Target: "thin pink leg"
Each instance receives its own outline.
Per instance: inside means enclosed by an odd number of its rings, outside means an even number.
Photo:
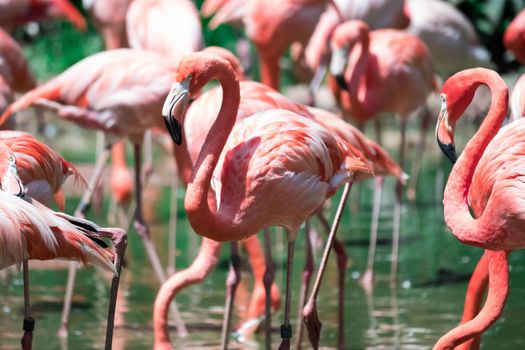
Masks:
[[[22,350],[32,350],[33,333],[35,324],[35,320],[31,316],[30,294],[29,289],[29,282],[28,261],[27,259],[23,261],[23,269],[24,291],[24,307],[25,305],[24,313],[24,317],[23,326],[24,334],[21,341]]]
[[[265,254],[266,268],[263,279],[264,286],[266,295],[265,304],[265,350],[271,350],[271,290],[273,282],[274,282],[275,270],[271,249],[271,238],[268,229],[264,229],[264,242]]]
[[[302,311],[305,304],[308,291],[312,275],[313,274],[314,262],[312,243],[311,231],[310,226],[310,222],[308,219],[305,224],[305,263],[302,274],[301,279],[301,286],[299,303],[297,319],[296,326],[297,327],[296,334],[296,349],[300,350],[302,348],[303,324],[303,313]]]
[[[223,326],[221,336],[221,349],[224,350],[228,349],[228,344],[231,331],[231,323],[233,308],[233,304],[237,288],[240,282],[241,274],[241,259],[239,253],[239,246],[237,241],[231,241],[231,253],[230,266],[226,284],[227,294],[225,308],[225,314],[223,322]]]
[[[418,181],[421,168],[428,130],[432,119],[432,115],[426,106],[422,112],[423,114],[421,122],[419,142],[417,148],[412,166],[409,185],[407,191],[407,197],[410,201],[414,201],[416,198]]]
[[[295,245],[295,239],[288,242],[287,266],[286,281],[285,313],[284,318],[284,322],[281,326],[281,337],[282,339],[278,350],[290,350],[290,342],[292,335],[292,328],[290,323],[290,319],[291,297],[292,282],[294,253]],[[287,232],[287,237],[296,237],[296,233],[291,234]]]

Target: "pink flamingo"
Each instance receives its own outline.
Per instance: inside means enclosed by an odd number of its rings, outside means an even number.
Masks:
[[[93,263],[114,272],[112,286],[106,337],[106,349],[111,349],[114,309],[118,287],[121,261],[126,245],[126,235],[121,229],[102,229],[88,221],[72,217],[62,213],[55,213],[32,199],[32,195],[48,203],[53,192],[60,207],[64,205],[61,187],[66,178],[72,174],[80,178],[73,167],[51,149],[27,133],[12,131],[0,131],[2,161],[0,161],[0,172],[6,185],[2,184],[2,189],[21,195],[25,200],[20,200],[16,197],[6,198],[2,197],[1,201],[9,205],[7,210],[2,204],[2,211],[13,223],[18,221],[18,225],[6,231],[2,240],[7,248],[0,258],[0,269],[14,263],[24,263],[24,287],[25,303],[24,336],[22,340],[23,349],[31,349],[34,321],[31,317],[29,300],[28,259],[36,259],[45,260],[59,258]],[[116,252],[115,267],[111,264],[112,254],[104,249],[97,237],[107,237],[112,239]],[[13,246],[18,238],[19,242]],[[0,196],[6,192],[1,191]]]
[[[424,44],[416,37],[401,31],[389,29],[381,29],[370,31],[368,26],[360,21],[348,21],[338,26],[332,37],[333,54],[330,67],[331,75],[330,86],[346,118],[351,118],[361,123],[376,117],[381,112],[394,112],[399,116],[401,124],[401,139],[399,149],[399,163],[402,168],[404,161],[406,124],[409,117],[418,109],[425,106],[426,97],[435,89],[435,84],[430,54]],[[402,187],[402,182],[398,181],[394,211],[393,244],[392,250],[391,283],[395,283],[397,275]],[[370,257],[367,270],[362,281],[370,291],[373,278],[373,268]],[[371,239],[370,252],[374,252],[375,243]],[[376,192],[380,191],[381,183],[376,182]],[[376,124],[378,132],[379,139],[379,125]],[[422,136],[427,132],[423,129]],[[425,138],[421,137],[423,143]]]
[[[114,139],[126,137],[133,143],[135,156],[135,192],[136,210],[134,218],[136,230],[141,237],[148,255],[159,281],[165,281],[165,275],[150,237],[149,229],[144,221],[142,213],[141,156],[141,145],[144,132],[151,127],[163,127],[162,122],[157,117],[162,109],[162,103],[170,88],[169,76],[175,72],[176,66],[168,59],[155,53],[128,49],[118,49],[95,54],[81,61],[50,81],[29,92],[10,106],[0,119],[0,126],[13,113],[33,105],[55,111],[60,117],[74,122],[82,127],[93,128],[103,131]],[[99,181],[109,156],[109,144],[97,161],[92,179],[77,208],[77,215],[84,215],[91,200],[92,191]],[[67,334],[67,319],[64,319],[59,335]],[[186,333],[181,320],[177,317],[181,332]],[[74,274],[74,268],[70,267],[70,272]]]
[[[203,40],[200,19],[196,8],[192,1],[188,0],[136,0],[131,3],[128,11],[126,21],[128,38],[130,47],[139,49],[155,51],[169,56],[177,62],[186,54],[197,51],[201,48]],[[173,35],[173,23],[177,23],[182,28],[184,28],[184,32]]]
[[[506,30],[503,38],[505,47],[513,53],[515,57],[521,64],[525,64],[525,41],[523,35],[525,32],[525,11],[521,11],[513,20],[509,25]]]
[[[84,18],[71,2],[67,0],[4,0],[0,5],[0,26],[4,27],[11,26],[44,19],[51,17],[65,17],[80,30],[84,30],[88,27]]]
[[[164,105],[163,113],[170,134],[178,145],[182,142],[182,123],[189,98],[198,92],[209,80],[217,79],[223,88],[222,107],[207,137],[198,159],[187,190],[185,206],[191,224],[198,234],[219,241],[244,239],[273,224],[285,226],[289,242],[286,296],[285,303],[285,322],[281,329],[282,340],[281,349],[289,348],[291,335],[290,320],[290,287],[295,238],[299,227],[303,221],[317,210],[327,196],[333,194],[340,184],[351,181],[355,172],[372,170],[359,156],[359,152],[341,140],[334,137],[312,120],[285,110],[269,110],[245,119],[234,127],[240,100],[240,92],[238,80],[230,64],[216,55],[202,54],[187,56],[181,63],[177,72],[174,85]],[[210,188],[210,182],[219,161],[216,174],[221,180],[215,182],[218,206],[213,199],[215,195]],[[279,193],[279,198],[293,198],[298,201],[293,207],[273,198],[274,193]],[[245,185],[245,193],[238,192],[238,181]],[[351,186],[346,185],[345,199]],[[263,197],[271,206],[262,201]],[[307,162],[303,157],[312,159]],[[309,182],[306,188],[304,180]]]
[[[31,72],[27,61],[19,44],[6,32],[0,28],[0,57],[3,61],[0,65],[0,75],[8,85],[11,90],[17,92],[25,92],[35,87],[36,85],[36,80]]]
[[[311,35],[319,18],[326,7],[327,2],[337,8],[332,0],[283,0],[250,0],[246,5],[244,21],[248,38],[254,42],[260,57],[260,64],[261,82],[279,91],[279,59],[292,42],[300,42],[305,46]]]
[[[362,152],[373,164],[375,173],[381,175],[390,174],[400,178],[404,175],[401,168],[395,164],[381,147],[368,139],[356,129],[331,113],[319,109],[309,108],[291,101],[286,97],[265,85],[251,81],[240,81],[240,103],[237,115],[237,123],[255,113],[274,108],[283,108],[313,119]],[[215,115],[219,112],[222,91],[220,87],[216,87],[204,93],[190,105],[185,116],[185,132],[186,140],[183,145],[188,145],[190,155],[187,154],[183,147],[176,147],[176,159],[186,183],[190,178],[193,167],[186,165],[190,159],[195,160],[198,156]],[[344,274],[346,267],[346,256],[343,245],[337,241],[334,241],[335,250],[338,256],[338,264],[340,275],[340,298],[342,306],[344,299]],[[216,53],[227,59],[239,76],[243,72],[239,62],[230,52],[220,48],[207,48],[203,51]],[[307,279],[302,286],[301,301],[306,291]],[[199,268],[198,276],[205,277],[210,271],[205,274],[200,266]],[[320,217],[322,223],[329,228],[329,224],[324,217]],[[170,286],[177,286],[180,284],[175,277]],[[270,322],[270,314],[266,315],[267,329]],[[342,316],[339,322],[340,328],[343,328]],[[311,276],[312,270],[302,272]],[[271,288],[271,281],[267,281],[267,288]],[[216,265],[209,264],[207,265],[210,270]],[[181,275],[178,281],[184,281],[183,274]],[[182,290],[184,286],[174,288]],[[199,266],[196,261],[192,266]],[[301,336],[298,332],[298,342]],[[218,247],[214,252],[219,253]],[[345,334],[341,329],[340,334]],[[359,175],[357,180],[362,179]],[[172,297],[176,296],[174,291]],[[309,266],[313,266],[313,261]],[[301,307],[304,302],[300,302]]]
[[[128,45],[126,30],[126,15],[130,4],[133,0],[83,0],[84,7],[90,14],[94,24],[102,35],[107,50],[127,47]]]
[[[477,268],[476,279],[481,281],[481,285],[469,287],[469,291],[482,292],[474,298],[473,306],[479,305],[486,285],[479,277],[487,274],[483,264],[488,264],[488,294],[485,303],[479,314],[475,308],[467,317],[472,319],[460,325],[442,337],[436,344],[434,349],[450,349],[472,338],[475,346],[479,345],[479,336],[499,318],[508,294],[508,266],[507,257],[511,250],[522,248],[524,243],[520,229],[522,224],[517,201],[519,197],[521,166],[519,162],[524,149],[521,141],[525,132],[525,124],[523,119],[516,120],[498,131],[506,115],[508,107],[508,89],[497,73],[487,69],[479,68],[462,71],[454,75],[444,84],[441,97],[442,105],[436,132],[438,143],[449,159],[456,160],[454,141],[455,124],[471,101],[476,89],[482,84],[488,86],[492,95],[492,101],[490,109],[480,128],[467,145],[452,170],[444,195],[444,214],[447,225],[461,242],[485,249],[485,253]],[[476,219],[472,218],[469,211],[469,202],[472,207]]]

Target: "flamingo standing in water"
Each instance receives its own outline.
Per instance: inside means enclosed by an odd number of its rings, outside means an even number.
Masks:
[[[333,52],[330,68],[331,74],[330,86],[345,117],[354,119],[360,123],[376,118],[380,112],[394,112],[400,117],[401,129],[401,138],[399,148],[399,163],[403,168],[404,160],[406,125],[409,117],[417,110],[425,106],[426,98],[435,88],[431,57],[425,45],[416,37],[399,30],[385,29],[370,31],[368,26],[361,21],[349,21],[337,26],[331,40]],[[396,198],[394,210],[393,245],[392,250],[391,283],[395,283],[397,274],[402,188],[402,184],[399,180],[396,190]],[[373,283],[373,257],[371,257],[362,282],[369,291]],[[376,192],[380,191],[381,183],[376,181]],[[375,242],[371,241],[370,252],[374,252]],[[381,130],[377,123],[376,128]]]
[[[50,81],[29,92],[10,106],[0,119],[0,126],[12,113],[33,105],[53,110],[61,117],[74,122],[81,126],[101,130],[114,139],[128,137],[134,146],[135,162],[135,198],[136,202],[135,227],[142,239],[146,250],[159,281],[165,281],[165,275],[150,237],[149,229],[144,221],[142,211],[141,158],[141,145],[144,132],[151,127],[163,127],[162,122],[157,117],[161,112],[163,102],[170,89],[170,77],[176,70],[176,66],[168,59],[155,53],[128,49],[118,49],[95,54],[81,61]],[[84,215],[90,203],[92,192],[99,180],[109,157],[110,145],[108,145],[98,160],[89,186],[77,208],[76,214]],[[68,331],[63,323],[60,334]]]
[[[10,230],[21,230],[11,237],[6,236],[2,239],[6,248],[1,259],[0,269],[12,263],[20,263],[20,257],[26,257],[23,261],[24,271],[24,286],[25,304],[24,335],[22,343],[24,349],[30,349],[32,345],[32,334],[34,327],[34,321],[30,316],[28,268],[27,259],[41,259],[45,260],[59,258],[94,263],[115,273],[112,285],[106,337],[106,349],[111,348],[113,324],[113,318],[120,272],[120,266],[126,245],[125,233],[119,229],[101,229],[89,221],[76,218],[60,213],[54,213],[37,202],[33,202],[32,196],[48,204],[53,194],[59,206],[63,208],[64,198],[61,187],[66,178],[72,174],[80,178],[75,169],[66,161],[51,149],[27,133],[14,131],[1,131],[0,137],[3,159],[0,163],[0,171],[3,181],[7,182],[7,186],[2,185],[2,189],[20,193],[26,201],[6,198],[2,198],[3,204],[8,200],[10,212],[2,208],[3,213],[13,221],[18,220],[19,225]],[[104,249],[97,237],[110,237],[116,250],[115,267],[108,261],[113,255]],[[21,240],[16,247],[12,245],[17,239]]]
[[[313,119],[362,152],[371,162],[374,168],[374,173],[382,174],[389,174],[402,178],[403,172],[378,145],[368,139],[356,129],[331,113],[317,109],[308,109],[304,106],[294,102],[265,85],[251,81],[240,81],[240,103],[237,114],[237,123],[255,113],[274,108],[283,108]],[[216,87],[204,93],[190,105],[185,116],[185,139],[181,145],[189,147],[189,154],[185,147],[179,147],[175,148],[178,165],[185,183],[191,178],[192,162],[197,158],[214,118],[219,111],[222,92],[221,87]],[[189,269],[175,276],[162,288],[161,302],[156,303],[155,320],[162,319],[163,311],[170,301],[177,293],[188,285],[194,283],[200,283],[208,274],[218,261],[219,245],[214,242],[208,242],[208,247],[216,246],[212,251],[217,255],[213,258],[208,254],[201,253]],[[346,256],[343,245],[337,241],[334,241],[340,275],[340,288],[339,292],[341,303],[344,299],[344,274],[346,267]],[[213,47],[204,49],[227,59],[239,78],[243,76],[242,68],[238,60],[228,50]],[[156,339],[166,339],[165,334],[161,335],[166,320],[161,320],[156,328]],[[272,278],[267,278],[264,285],[269,291],[272,286]],[[267,329],[270,323],[270,315],[266,314]],[[306,292],[305,283],[302,288],[301,299]],[[323,216],[322,223],[329,228],[329,224]],[[303,275],[310,275],[312,271],[303,271]],[[188,275],[194,275],[194,279],[187,279]],[[343,324],[341,316],[339,323],[341,329]],[[273,297],[270,304],[275,305]],[[202,252],[206,251],[203,243]],[[311,261],[307,266],[314,266]],[[268,273],[273,276],[273,269]],[[301,337],[298,332],[298,342]],[[256,298],[251,302],[257,302]]]
[[[491,107],[478,132],[472,137],[454,166],[445,190],[444,199],[444,214],[447,225],[458,239],[463,243],[485,249],[484,256],[478,264],[481,273],[475,273],[476,279],[485,274],[483,264],[487,264],[489,290],[485,304],[479,313],[475,310],[471,314],[472,319],[460,325],[442,337],[436,344],[434,349],[450,349],[473,338],[475,346],[479,345],[478,337],[498,319],[503,309],[508,293],[509,274],[507,257],[511,250],[523,248],[525,244],[521,228],[524,220],[520,207],[523,167],[521,162],[525,149],[523,141],[525,133],[525,119],[519,119],[498,130],[507,114],[508,104],[508,89],[497,73],[487,69],[478,68],[463,71],[453,76],[444,84],[441,97],[442,105],[436,132],[438,143],[441,149],[452,161],[456,160],[454,141],[455,124],[471,101],[476,89],[481,85],[487,85],[492,95]],[[481,286],[469,286],[469,291],[484,291],[485,287],[482,282]],[[476,218],[472,218],[469,209],[469,202]],[[482,293],[473,304],[481,303]]]
[[[4,27],[8,27],[33,21],[45,19],[51,17],[65,17],[75,25],[79,30],[84,30],[88,27],[84,18],[71,2],[67,0],[5,0],[0,3],[0,26]]]
[[[174,85],[165,103],[163,112],[170,135],[177,144],[182,143],[182,125],[189,98],[199,92],[209,80],[217,79],[223,88],[222,105],[216,120],[212,126],[199,156],[186,193],[185,206],[190,222],[198,234],[219,241],[244,239],[271,225],[282,225],[287,229],[288,247],[288,260],[284,323],[281,329],[282,342],[280,348],[289,349],[291,336],[290,317],[291,277],[295,237],[302,222],[319,208],[326,197],[334,193],[339,185],[352,182],[355,172],[370,172],[368,165],[360,156],[359,152],[343,141],[333,136],[326,130],[313,121],[286,110],[269,110],[247,118],[234,127],[240,100],[240,90],[238,80],[230,64],[216,55],[188,55],[181,63],[177,72]],[[216,193],[209,186],[215,171],[214,186]],[[346,185],[343,199],[347,197],[351,185]],[[294,206],[290,205],[281,198],[294,199]],[[243,193],[238,191],[239,181],[246,188]],[[217,193],[217,204],[213,199]]]

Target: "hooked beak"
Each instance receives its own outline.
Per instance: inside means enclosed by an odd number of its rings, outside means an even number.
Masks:
[[[1,183],[2,190],[22,198],[25,194],[25,189],[19,177],[17,170],[15,161],[10,161],[9,165]]]
[[[344,90],[349,91],[349,89],[344,78],[344,74],[346,67],[348,56],[347,50],[343,48],[338,48],[333,50],[332,54],[332,58],[330,64],[330,72],[335,78],[339,86]]]
[[[453,164],[457,161],[457,157],[456,152],[454,141],[454,126],[449,125],[449,120],[448,113],[446,107],[446,102],[442,102],[441,110],[437,121],[435,134],[437,142],[441,150],[445,155]]]
[[[181,145],[182,141],[182,122],[188,105],[189,87],[189,80],[188,78],[180,83],[177,82],[173,84],[172,88],[163,105],[162,113],[166,127],[172,139],[177,145]]]

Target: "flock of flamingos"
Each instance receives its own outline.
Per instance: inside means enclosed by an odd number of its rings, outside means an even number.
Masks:
[[[391,283],[396,282],[401,203],[406,186],[408,197],[414,197],[420,162],[414,161],[410,171],[404,168],[407,121],[417,118],[421,124],[420,159],[433,114],[426,106],[428,99],[442,99],[435,134],[440,149],[454,164],[443,195],[445,222],[460,242],[485,249],[468,286],[461,324],[437,340],[434,349],[479,349],[482,335],[500,316],[509,292],[508,254],[525,246],[525,121],[521,117],[525,112],[525,78],[519,80],[509,101],[508,89],[501,77],[491,69],[489,52],[480,45],[471,22],[451,4],[434,0],[205,0],[200,14],[213,18],[210,27],[226,24],[245,28],[246,38],[237,43],[240,59],[222,47],[203,47],[201,20],[195,4],[189,0],[84,0],[84,6],[104,39],[107,50],[85,58],[49,81],[37,85],[19,45],[8,34],[13,27],[28,22],[64,16],[81,30],[87,28],[85,19],[68,0],[7,0],[0,5],[0,63],[0,125],[11,130],[13,114],[30,107],[51,111],[64,120],[105,133],[105,140],[91,179],[86,183],[72,165],[47,146],[23,131],[0,131],[0,267],[23,266],[25,313],[21,348],[31,349],[34,326],[29,299],[28,259],[66,259],[99,266],[113,274],[105,348],[110,349],[120,273],[128,235],[120,228],[103,228],[84,218],[109,158],[113,157],[113,192],[120,203],[135,195],[134,227],[142,241],[161,285],[153,307],[155,349],[172,349],[167,323],[171,308],[179,336],[187,332],[173,298],[185,287],[202,282],[218,263],[222,242],[230,242],[231,256],[221,348],[228,348],[233,300],[240,277],[239,241],[246,248],[260,290],[253,304],[255,316],[264,316],[265,348],[272,349],[271,317],[282,298],[275,284],[269,226],[284,227],[288,244],[284,312],[279,349],[289,349],[294,341],[300,346],[303,326],[312,348],[317,349],[322,341],[322,325],[315,305],[332,245],[338,258],[341,311],[344,307],[345,252],[335,235],[353,183],[376,177],[368,267],[361,280],[366,289],[374,286],[373,267],[383,176],[397,178],[394,212]],[[143,216],[142,190],[143,184],[142,147],[147,137],[162,138],[171,136],[177,174],[186,186],[184,208],[191,226],[204,239],[192,265],[166,278]],[[308,278],[302,279],[299,319],[292,330],[290,311],[295,242],[302,225],[314,216],[322,222],[329,236],[309,297]],[[311,103],[324,79],[336,99],[340,114],[292,101],[280,92],[280,59],[290,47],[294,65],[303,69],[310,84]],[[488,87],[492,96],[490,108],[478,131],[457,157],[454,140],[456,124],[482,84]],[[525,64],[525,12],[520,13],[509,26],[502,41],[516,59]],[[382,147],[381,122],[385,113],[397,114],[400,123],[399,150],[396,163]],[[70,175],[87,188],[73,216],[47,208],[53,200],[63,210],[65,197],[61,186]],[[253,60],[245,48],[249,40],[256,47],[262,83],[249,80],[243,68]],[[342,187],[342,195],[332,226],[323,215],[322,205]],[[72,263],[60,336],[66,336],[76,266]],[[134,177],[126,170],[123,138],[134,144]],[[311,241],[307,234],[305,276],[313,276]],[[374,122],[377,138],[374,142],[360,131],[369,120]],[[338,348],[345,349],[343,312],[339,316]],[[264,230],[264,248],[254,235]],[[502,128],[510,103],[511,121]],[[204,90],[208,82],[216,80],[220,85]]]

